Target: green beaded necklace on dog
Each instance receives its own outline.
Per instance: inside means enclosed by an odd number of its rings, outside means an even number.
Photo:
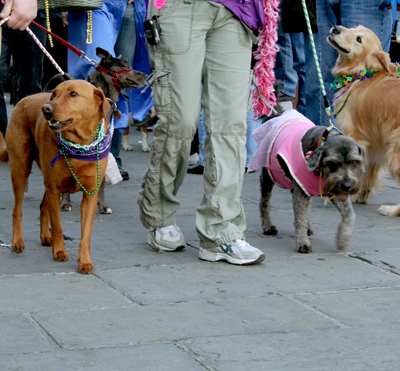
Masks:
[[[88,139],[89,140],[98,134],[98,136],[94,142],[88,145],[82,145],[68,141],[60,132],[57,133],[59,139],[62,144],[61,148],[63,156],[72,175],[77,183],[85,193],[89,195],[93,195],[97,193],[100,187],[100,180],[99,147],[99,143],[104,137],[104,119],[102,123],[97,126],[94,132]],[[72,168],[70,163],[65,153],[64,146],[76,148],[80,152],[84,152],[89,150],[96,146],[96,154],[97,176],[97,186],[94,192],[89,192],[79,180],[76,175]]]

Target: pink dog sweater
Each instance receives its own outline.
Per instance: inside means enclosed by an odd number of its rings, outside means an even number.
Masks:
[[[310,120],[295,110],[291,110],[285,112],[282,116],[272,119],[262,125],[253,132],[253,136],[257,143],[258,148],[250,163],[248,171],[256,170],[265,166],[275,184],[286,189],[293,189],[293,183],[285,174],[280,164],[284,161],[292,176],[308,196],[315,196],[319,195],[319,176],[314,173],[307,170],[307,161],[303,154],[301,142],[304,134],[309,129],[315,126]],[[323,190],[324,184],[322,179],[321,186]]]

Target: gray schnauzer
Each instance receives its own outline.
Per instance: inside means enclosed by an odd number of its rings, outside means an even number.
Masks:
[[[336,236],[336,246],[342,251],[348,244],[354,226],[355,216],[351,202],[350,195],[358,192],[361,174],[364,170],[364,158],[362,150],[356,143],[339,132],[328,131],[326,127],[316,126],[296,111],[292,110],[285,113],[281,116],[271,120],[255,131],[253,135],[258,142],[260,152],[258,158],[259,166],[250,164],[249,170],[262,167],[262,171],[260,179],[261,193],[260,208],[263,232],[266,235],[276,235],[278,231],[276,226],[272,224],[270,213],[271,207],[270,203],[271,195],[274,183],[288,189],[293,189],[293,203],[296,247],[300,253],[309,253],[313,251],[308,237],[313,234],[309,217],[312,196],[325,195],[330,198],[339,211],[342,217]],[[273,148],[279,145],[277,138],[283,134],[282,144],[286,149]],[[307,125],[303,125],[303,129],[295,130],[299,121],[307,121]],[[288,151],[294,152],[294,163],[289,158]],[[272,126],[280,127],[274,134],[270,130]],[[297,132],[297,139],[292,138],[295,132]],[[260,128],[267,124],[266,131]],[[257,152],[253,158],[257,163]],[[281,171],[279,175],[275,170]]]

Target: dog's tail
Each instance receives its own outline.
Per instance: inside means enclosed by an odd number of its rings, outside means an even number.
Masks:
[[[6,148],[1,150],[0,151],[0,162],[8,162],[8,153]]]

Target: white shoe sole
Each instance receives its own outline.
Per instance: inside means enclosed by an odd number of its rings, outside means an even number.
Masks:
[[[175,247],[169,247],[160,245],[155,242],[149,234],[148,237],[147,241],[149,246],[153,249],[158,252],[170,252],[179,251],[185,248],[186,246],[186,244]]]
[[[224,260],[231,264],[240,265],[247,265],[256,264],[261,262],[265,259],[265,255],[264,254],[260,254],[257,259],[236,259],[231,256],[227,254],[221,253],[214,253],[207,250],[203,248],[200,248],[199,257],[199,259],[213,262],[221,260]]]

